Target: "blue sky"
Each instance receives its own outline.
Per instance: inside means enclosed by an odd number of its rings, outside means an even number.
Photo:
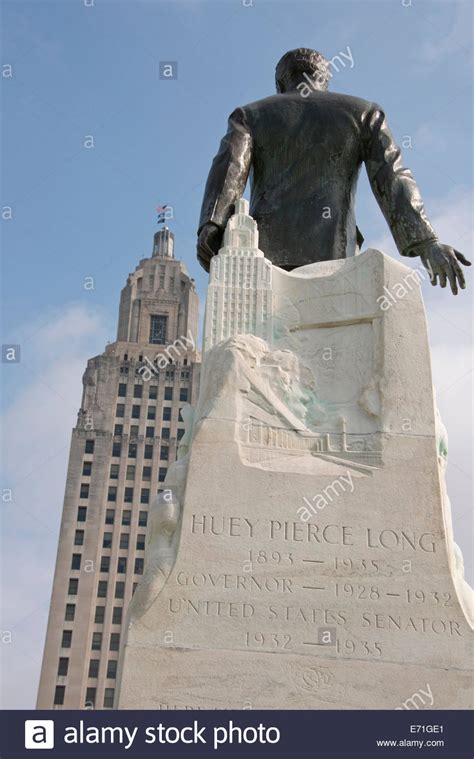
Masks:
[[[380,102],[424,195],[427,210],[442,239],[470,256],[472,245],[472,11],[470,2],[419,0],[277,2],[273,0],[159,1],[74,0],[22,2],[3,3],[3,65],[12,65],[12,77],[3,75],[3,207],[11,206],[13,219],[3,219],[3,343],[21,344],[21,363],[3,368],[4,471],[2,488],[13,488],[13,503],[4,504],[5,572],[3,629],[15,631],[6,662],[5,706],[30,707],[34,704],[61,510],[70,432],[80,401],[82,372],[88,357],[102,351],[106,341],[114,339],[120,289],[142,256],[150,256],[157,204],[173,205],[177,252],[196,281],[203,305],[207,278],[195,260],[195,235],[204,183],[229,113],[237,106],[274,93],[274,66],[285,50],[300,46],[314,47],[330,58],[349,49],[354,62],[334,73],[330,88]],[[438,401],[450,435],[449,484],[457,539],[463,549],[467,568],[472,567],[469,534],[471,506],[470,434],[467,418],[471,401],[470,290],[457,297],[424,283]],[[364,176],[361,180],[356,213],[367,244],[398,255]],[[159,80],[159,61],[177,61],[179,77],[174,81]],[[94,290],[83,289],[86,277],[94,277]],[[94,148],[83,145],[92,135]]]

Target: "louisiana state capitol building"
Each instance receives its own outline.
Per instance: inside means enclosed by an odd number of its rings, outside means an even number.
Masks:
[[[127,607],[143,569],[146,527],[149,507],[163,483],[169,466],[175,460],[178,444],[185,431],[180,411],[185,403],[196,404],[199,385],[200,356],[197,349],[198,297],[184,264],[174,257],[174,235],[166,226],[155,234],[152,256],[141,260],[121,292],[117,338],[102,354],[89,360],[83,379],[83,395],[77,423],[72,435],[58,550],[37,703],[37,709],[113,708],[120,640]]]

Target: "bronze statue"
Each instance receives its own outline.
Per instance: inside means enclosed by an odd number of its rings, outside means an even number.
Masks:
[[[274,264],[287,270],[314,262],[353,256],[363,239],[356,226],[354,205],[358,174],[364,161],[372,190],[384,215],[401,256],[419,256],[430,273],[431,282],[445,287],[448,279],[454,294],[465,287],[464,275],[458,261],[465,265],[471,264],[460,252],[440,243],[425,213],[422,199],[412,174],[402,165],[400,151],[394,141],[381,106],[362,99],[326,91],[330,75],[328,62],[321,54],[313,50],[303,48],[286,52],[276,67],[277,94],[236,109],[229,118],[228,130],[213,161],[205,189],[198,233],[198,260],[208,272],[211,257],[218,252],[226,224],[244,190],[249,174],[251,182],[250,212],[258,224],[261,249]]]

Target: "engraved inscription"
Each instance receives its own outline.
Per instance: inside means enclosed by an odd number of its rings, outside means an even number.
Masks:
[[[377,659],[394,654],[392,647],[399,635],[426,635],[456,638],[462,635],[459,622],[444,616],[454,604],[450,590],[427,585],[433,578],[428,575],[426,587],[412,571],[415,562],[437,553],[437,536],[429,531],[393,526],[341,523],[335,519],[324,522],[306,522],[264,517],[216,515],[196,511],[187,522],[191,533],[198,539],[222,541],[222,562],[226,556],[231,562],[227,571],[210,571],[195,565],[191,571],[179,571],[174,577],[175,584],[185,595],[168,598],[169,611],[174,618],[235,619],[235,627],[224,625],[219,637],[226,646],[266,651],[317,652],[318,657],[329,658]],[[330,647],[322,638],[320,630],[333,630]]]
[[[341,641],[338,639],[336,642],[336,650],[338,654],[361,656],[373,656],[377,658],[382,655],[382,648],[380,643],[376,642],[347,640]]]
[[[431,632],[437,635],[462,636],[459,623],[455,620],[436,618],[433,619],[425,617],[405,617],[401,615],[392,614],[370,613],[362,613],[362,627],[380,629],[391,631],[423,633]]]
[[[225,589],[234,591],[239,590],[247,591],[254,590],[270,592],[276,592],[289,593],[293,592],[293,579],[284,577],[244,575],[240,575],[204,573],[188,574],[184,572],[179,572],[176,577],[176,581],[178,585],[199,588],[214,588]]]
[[[272,551],[270,552],[262,549],[255,551],[249,550],[249,561],[259,564],[277,564],[275,565],[285,564],[294,565],[294,558],[292,553],[282,553],[278,551]]]
[[[274,649],[286,649],[291,648],[291,642],[292,638],[290,634],[273,633],[251,632],[245,632],[245,645],[248,647],[267,648]]]
[[[436,553],[436,541],[433,533],[402,529],[362,527],[330,523],[324,525],[311,522],[251,519],[247,517],[219,516],[204,514],[193,514],[191,518],[191,533],[195,535],[252,539],[257,537],[279,542],[305,543],[332,546],[355,546],[364,544],[367,548],[393,552],[413,552]],[[270,551],[266,556],[268,562],[273,554],[275,563],[282,562],[285,555],[291,564],[291,554],[281,554],[277,551]],[[261,549],[260,554],[263,564],[265,561],[265,549]]]

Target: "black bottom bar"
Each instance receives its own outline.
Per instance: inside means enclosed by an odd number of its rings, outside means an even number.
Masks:
[[[295,757],[322,759],[389,757],[439,757],[443,759],[472,759],[474,752],[472,712],[464,711],[405,711],[71,711],[0,711],[0,759],[32,758],[31,750],[42,749],[47,752],[44,757],[72,758],[145,757],[171,757],[175,758],[228,757],[291,759]]]

